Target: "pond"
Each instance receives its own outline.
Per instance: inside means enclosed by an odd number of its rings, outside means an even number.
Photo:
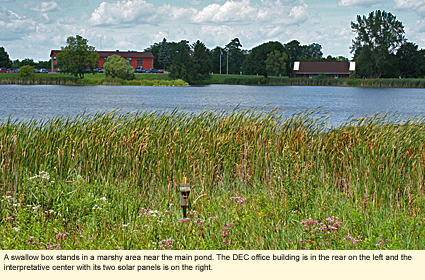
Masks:
[[[348,87],[302,86],[253,86],[231,85],[211,85],[199,87],[155,87],[133,86],[67,86],[45,85],[0,85],[0,120],[3,121],[9,117],[21,120],[31,118],[47,118],[59,116],[72,117],[83,112],[95,113],[99,111],[106,111],[119,110],[124,113],[146,110],[151,111],[174,110],[177,106],[181,111],[190,112],[200,112],[204,110],[232,111],[236,108],[240,110],[253,108],[260,109],[266,112],[276,108],[283,109],[284,113],[290,115],[300,110],[318,110],[330,116],[329,120],[331,125],[335,125],[347,122],[351,117],[358,117],[380,113],[394,114],[404,120],[417,116],[425,116],[425,89],[375,88]]]

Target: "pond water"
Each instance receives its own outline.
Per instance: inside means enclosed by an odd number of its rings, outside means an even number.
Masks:
[[[292,114],[299,110],[314,110],[318,109],[330,116],[330,124],[334,125],[347,122],[351,116],[358,117],[380,113],[394,114],[405,120],[416,115],[425,117],[425,89],[372,88],[350,87],[294,86],[252,86],[230,85],[211,85],[199,87],[155,87],[133,86],[66,86],[44,85],[29,86],[21,85],[0,85],[0,120],[3,121],[10,116],[14,119],[47,118],[59,116],[72,117],[84,111],[94,113],[101,111],[109,111],[118,109],[122,113],[146,110],[150,111],[178,109],[189,112],[200,112],[204,110],[232,111],[236,108],[240,110],[254,108],[269,111],[276,108],[283,109],[285,114]]]

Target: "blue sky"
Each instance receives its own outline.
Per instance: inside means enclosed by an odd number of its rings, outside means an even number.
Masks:
[[[405,25],[406,38],[425,49],[425,0],[334,0],[330,1],[318,0],[200,0],[178,1],[154,0],[72,0],[31,1],[15,0],[0,0],[0,46],[4,46],[12,60],[30,58],[36,61],[49,59],[50,50],[66,46],[66,38],[78,34],[89,40],[89,45],[95,46],[96,50],[132,50],[141,51],[164,38],[168,41],[179,41],[184,39],[193,42],[199,39],[209,48],[226,45],[234,38],[239,38],[245,50],[269,41],[279,41],[284,44],[295,39],[304,44],[319,43],[325,56],[329,55],[351,57],[349,48],[355,35],[350,28],[350,21],[356,21],[356,15],[366,15],[375,10],[384,10],[393,14]]]

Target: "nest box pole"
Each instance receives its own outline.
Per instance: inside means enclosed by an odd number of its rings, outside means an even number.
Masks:
[[[190,184],[186,183],[187,179],[186,177],[183,177],[183,181],[180,185],[180,204],[182,208],[183,212],[183,218],[186,218],[187,208],[190,207],[189,194],[190,196]]]

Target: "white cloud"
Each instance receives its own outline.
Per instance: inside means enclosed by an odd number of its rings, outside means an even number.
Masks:
[[[34,20],[28,19],[8,10],[4,7],[0,9],[0,40],[8,41],[10,40],[21,39],[23,35],[36,31],[36,24]]]
[[[42,13],[55,11],[58,10],[59,7],[57,3],[52,1],[50,2],[42,2],[39,6],[38,4],[35,8],[31,8],[29,9],[38,12],[42,12]]]
[[[196,14],[192,19],[195,23],[210,22],[243,22],[255,20],[257,16],[257,9],[251,6],[249,0],[243,0],[239,2],[233,1],[227,1],[222,5],[216,4],[212,4],[207,6],[201,11]]]
[[[217,24],[236,23],[245,25],[259,21],[264,22],[273,22],[277,24],[296,24],[305,21],[308,16],[308,6],[302,1],[294,1],[299,4],[294,6],[292,1],[280,1],[262,0],[262,6],[256,5],[252,5],[250,0],[242,0],[240,1],[228,0],[222,4],[214,3],[206,6],[202,9],[198,10],[192,7],[188,8],[177,7],[167,4],[157,7],[143,0],[131,0],[113,3],[102,2],[97,9],[93,12],[89,21],[92,25],[99,26],[117,26],[121,24],[142,24],[161,25],[162,22],[177,21],[183,24],[191,23],[200,24]]]
[[[120,49],[133,50],[137,47],[136,46],[134,43],[125,41],[119,41],[121,42],[117,42],[115,45],[117,49]]]
[[[133,1],[125,1],[113,3],[102,2],[98,8],[93,12],[89,21],[92,25],[117,25],[125,23],[129,24],[134,23],[155,23],[155,21],[159,19],[156,7],[152,4],[148,3],[143,0],[135,0]]]
[[[405,9],[412,10],[422,15],[425,15],[425,0],[394,0],[396,10],[397,9]]]
[[[212,42],[210,43],[226,43],[227,45],[229,38],[231,38],[235,37],[238,35],[234,28],[224,25],[217,26],[209,25],[203,25],[201,28],[201,35],[206,38],[211,38]]]
[[[161,41],[162,43],[163,38],[167,38],[169,35],[168,33],[161,31],[159,32],[153,36],[153,40],[156,42],[160,42]]]
[[[287,24],[289,25],[294,24],[298,24],[304,22],[308,19],[309,15],[308,9],[308,5],[303,3],[303,1],[299,1],[301,5],[295,6],[291,8],[291,6],[286,5],[280,1],[272,1],[266,0],[268,1],[263,1],[265,5],[259,9],[258,14],[258,19],[267,22],[271,22],[279,24]]]
[[[387,0],[341,0],[338,4],[338,6],[342,7],[357,6],[364,6],[368,7],[373,5],[376,4],[387,2]]]

